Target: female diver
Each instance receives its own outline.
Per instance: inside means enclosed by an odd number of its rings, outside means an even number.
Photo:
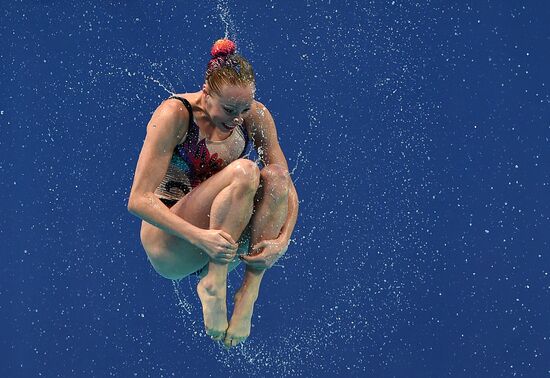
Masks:
[[[152,115],[138,161],[128,203],[128,210],[143,220],[140,234],[141,242],[154,269],[166,279],[180,279],[194,273],[200,278],[196,290],[201,301],[206,332],[212,339],[222,341],[228,349],[242,342],[249,336],[253,309],[264,273],[285,253],[296,222],[298,207],[297,193],[289,176],[287,162],[278,142],[274,121],[266,107],[254,99],[255,87],[254,73],[248,61],[236,53],[235,43],[227,39],[217,40],[211,50],[212,58],[208,64],[203,87],[199,92],[174,95],[162,102]],[[228,324],[226,301],[227,274],[239,264],[243,260],[246,266],[243,284],[235,295],[234,311]],[[262,170],[249,157],[252,148],[256,148],[263,164]]]

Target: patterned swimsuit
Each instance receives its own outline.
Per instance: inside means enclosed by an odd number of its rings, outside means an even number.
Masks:
[[[191,104],[184,98],[173,95],[171,98],[180,100],[189,112],[189,125],[187,133],[182,142],[175,147],[168,169],[163,179],[157,188],[155,193],[169,208],[194,188],[235,160],[241,158],[251,159],[251,154],[253,150],[253,144],[248,135],[245,127],[241,125],[235,128],[228,138],[222,141],[210,141],[201,132],[194,120]]]

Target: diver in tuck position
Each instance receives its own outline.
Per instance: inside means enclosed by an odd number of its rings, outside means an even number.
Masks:
[[[298,213],[298,200],[295,188],[289,176],[287,162],[278,142],[276,129],[272,116],[265,106],[254,99],[255,81],[251,64],[237,53],[233,41],[222,39],[214,44],[203,87],[199,92],[174,95],[163,101],[155,111],[147,127],[147,133],[139,157],[128,203],[128,210],[143,220],[140,234],[142,244],[154,269],[166,279],[180,279],[194,273],[201,278],[196,288],[202,305],[206,333],[213,339],[221,341],[229,348],[242,342],[249,336],[253,309],[264,273],[286,252]],[[228,324],[226,300],[227,274],[239,264],[239,259],[246,263],[244,281],[234,298],[234,311]],[[255,146],[265,166],[261,170],[248,156]]]

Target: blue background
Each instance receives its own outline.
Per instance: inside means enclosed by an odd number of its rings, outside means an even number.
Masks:
[[[8,1],[1,3],[0,169],[1,173],[0,375],[4,377],[49,376],[390,376],[403,377],[542,376],[550,373],[549,141],[550,135],[550,26],[550,8],[546,2],[480,1],[354,1],[190,2],[161,0],[116,2]],[[195,293],[196,277],[173,282],[156,275],[138,241],[140,220],[127,212],[126,204],[147,122],[156,106],[172,92],[192,92],[200,89],[212,42],[226,34],[236,40],[240,53],[249,59],[257,72],[257,96],[272,112],[300,199],[300,214],[288,253],[265,275],[254,316],[251,336],[243,346],[227,352],[204,335],[200,305]],[[239,287],[243,267],[230,275],[230,294]]]

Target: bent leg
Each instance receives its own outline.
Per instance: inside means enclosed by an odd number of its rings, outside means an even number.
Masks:
[[[170,210],[185,220],[203,229],[220,229],[230,234],[237,241],[241,233],[249,222],[253,207],[253,201],[259,182],[259,171],[256,165],[248,160],[238,159],[204,182],[175,204]],[[167,233],[151,225],[154,229],[142,231],[142,242],[155,269],[164,276],[170,278],[182,278],[208,263],[208,274],[199,281],[197,291],[202,303],[206,331],[213,339],[222,339],[227,328],[226,299],[226,285],[228,265],[210,262],[207,254],[187,241]]]
[[[238,240],[242,232],[248,223],[252,214],[254,197],[259,183],[259,172],[257,167],[251,165],[245,170],[243,164],[237,168],[238,173],[234,176],[232,183],[221,191],[213,201],[210,214],[209,229],[222,229],[230,234],[234,240]],[[197,292],[202,302],[204,319],[207,332],[214,340],[220,340],[224,338],[228,326],[226,300],[228,264],[223,264],[210,260],[208,264],[208,273],[202,278],[197,286]]]
[[[203,229],[216,228],[226,231],[236,240],[248,222],[251,211],[251,200],[253,193],[246,196],[239,197],[239,191],[249,192],[257,185],[259,174],[258,169],[251,161],[240,159],[235,161],[197,187],[170,208],[172,212],[191,224]],[[181,279],[205,266],[209,261],[208,255],[203,251],[186,240],[170,234],[144,221],[141,230],[141,241],[150,261],[157,272],[168,279]],[[227,201],[229,197],[237,202],[230,207],[223,205],[223,201]],[[215,201],[219,195],[223,196]],[[239,222],[232,221],[239,218]],[[228,211],[233,211],[229,216]]]
[[[256,205],[251,221],[251,236],[250,245],[253,246],[260,241],[276,239],[287,217],[288,209],[288,197],[290,181],[288,171],[279,165],[268,165],[261,172],[261,187],[255,199]],[[227,347],[235,346],[249,337],[254,304],[258,296],[260,284],[266,270],[260,270],[247,266],[242,286],[235,295],[235,304],[234,309],[224,342]]]

